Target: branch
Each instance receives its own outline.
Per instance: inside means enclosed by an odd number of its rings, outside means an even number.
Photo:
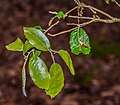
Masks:
[[[52,34],[48,33],[48,35],[53,37],[66,33],[70,32],[77,28],[76,26],[75,28],[74,28],[64,31],[58,32],[60,33]]]
[[[110,23],[120,22],[120,19],[118,18],[114,18],[113,20],[109,19],[103,19],[90,17],[82,17],[74,16],[71,18],[77,18],[89,20],[93,20],[93,22],[97,22]],[[68,25],[69,25],[69,24],[68,23]]]
[[[82,5],[84,8],[88,8],[89,9],[100,13],[106,16],[107,16],[107,17],[112,19],[113,17],[106,13],[96,8],[89,5],[87,5],[83,3],[82,4]]]
[[[116,5],[120,7],[120,4],[115,0],[112,1],[115,2]]]
[[[97,21],[95,22],[100,22],[109,23],[120,22],[120,18],[112,17],[111,15],[112,19],[103,19],[90,17],[86,17],[82,16],[83,17],[76,16],[68,15],[69,18],[74,18],[79,19],[77,18],[87,20],[91,20],[95,19]],[[55,12],[49,11],[50,14],[57,14],[57,12]]]
[[[78,5],[79,5],[79,2],[76,0],[73,1]]]
[[[59,23],[61,21],[57,21],[57,22],[50,26],[44,33],[45,34],[51,29]]]
[[[78,23],[76,24],[77,23],[67,23],[67,25],[70,25],[77,26],[77,27],[64,31],[54,34],[52,34],[48,33],[49,36],[53,36],[53,37],[66,33],[70,32],[75,29],[79,27],[81,27],[85,26],[94,22],[97,22],[110,23],[120,22],[120,18],[117,18],[110,15],[105,12],[98,9],[89,5],[83,4],[85,3],[80,3],[79,0],[74,0],[78,5],[67,12],[66,11],[64,18],[63,19],[64,21],[65,17],[71,18],[75,18],[78,19]],[[78,12],[78,16],[75,16],[69,15],[71,12],[77,9],[79,13],[79,9],[81,8],[87,8],[93,12],[93,14],[95,14],[95,15],[92,16],[94,17],[85,17],[81,15],[80,16]],[[107,17],[109,19],[102,19],[97,15],[96,14],[99,13],[100,13]],[[83,23],[79,23],[80,22],[79,19],[89,20],[91,20]],[[50,27],[49,28],[46,32],[50,30],[50,29],[59,23],[59,22],[54,24]],[[55,12],[49,11],[50,14],[57,14],[57,12]],[[116,3],[119,5],[117,2]]]
[[[80,24],[77,25],[77,27],[64,31],[62,31],[56,34],[52,34],[48,33],[49,36],[53,36],[53,37],[66,33],[70,32],[78,28],[78,27],[82,27],[95,21],[96,20],[90,20],[90,21]]]

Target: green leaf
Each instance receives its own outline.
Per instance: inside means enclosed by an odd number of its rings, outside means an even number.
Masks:
[[[70,36],[70,40],[69,44],[70,42],[70,47],[73,54],[78,55],[81,53],[85,54],[89,54],[91,50],[89,38],[86,32],[81,28],[77,29],[76,29],[71,32]]]
[[[14,51],[23,51],[23,46],[24,46],[22,41],[18,38],[16,40],[8,45],[4,46],[9,50]]]
[[[37,26],[33,27],[37,29],[40,30],[43,28],[40,26]]]
[[[34,47],[29,43],[28,39],[27,42],[26,40],[23,48],[23,54],[24,54],[29,50]]]
[[[36,56],[40,56],[41,52],[42,51],[38,50],[35,49],[34,53]]]
[[[64,61],[69,68],[71,73],[72,73],[74,76],[75,72],[73,65],[72,60],[68,52],[64,50],[60,50],[59,52],[58,50],[58,53]]]
[[[60,19],[64,17],[65,13],[64,15],[64,12],[60,11],[56,14],[56,17]]]
[[[52,63],[50,70],[51,80],[50,85],[48,90],[46,90],[46,93],[52,97],[50,98],[54,98],[62,89],[64,85],[64,77],[62,69],[60,65],[56,63],[54,63],[53,65]]]
[[[32,48],[34,47],[28,42],[30,41],[27,40],[24,45],[23,50],[23,54],[24,56],[26,52],[27,52]],[[41,51],[36,49],[34,49],[34,53],[37,57],[38,56],[41,54]]]
[[[34,46],[36,48],[42,51],[49,51],[50,49],[50,43],[48,39],[42,31],[34,28],[28,27],[24,27],[24,33],[27,39],[28,39],[30,44]]]
[[[25,91],[26,83],[26,74],[25,67],[26,63],[24,63],[22,70],[22,89],[23,95],[27,97],[26,90]]]
[[[106,3],[109,4],[109,0],[105,0]]]
[[[40,88],[44,89],[48,89],[50,84],[50,75],[48,71],[48,69],[46,65],[43,60],[36,56],[37,55],[33,55],[30,57],[29,64],[29,72],[32,79],[35,84]]]

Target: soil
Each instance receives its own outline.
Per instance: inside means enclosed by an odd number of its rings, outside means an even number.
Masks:
[[[120,50],[115,50],[120,48],[120,46],[116,46],[120,43],[120,37],[119,32],[120,34],[119,26],[120,28],[120,23],[110,24],[95,23],[88,26],[84,27],[89,35],[91,42],[91,46],[94,46],[96,41],[99,42],[99,46],[92,50],[91,54],[87,56],[79,55],[81,56],[76,56],[71,54],[74,64],[76,73],[75,77],[70,74],[68,69],[59,56],[56,55],[56,61],[62,65],[64,71],[65,77],[65,86],[61,92],[56,98],[52,99],[44,93],[44,91],[33,84],[28,72],[27,73],[27,83],[26,90],[29,97],[24,97],[21,90],[21,70],[23,62],[23,57],[21,53],[8,51],[5,49],[5,45],[11,42],[19,37],[24,41],[25,39],[23,35],[23,29],[22,31],[23,26],[31,26],[40,25],[44,27],[42,28],[47,28],[47,24],[49,20],[52,16],[48,12],[49,10],[53,11],[57,11],[61,10],[66,12],[66,11],[75,6],[74,2],[71,0],[39,0],[0,0],[0,105],[120,105],[120,56],[116,56],[115,53],[110,53],[112,50],[117,51],[117,55],[120,55]],[[119,17],[120,10],[113,2],[109,5],[105,4],[104,0],[97,0],[91,1],[81,0],[87,3],[101,9],[114,16]],[[68,40],[69,42],[69,33],[66,35],[62,35],[58,37],[48,37],[51,42],[52,48],[57,50],[62,49],[67,49],[70,53],[69,45]],[[59,26],[54,28],[51,32],[54,33],[67,29],[68,27],[65,26],[65,22],[62,23]],[[50,56],[48,53],[42,53],[42,57],[46,62],[49,68],[51,64]],[[104,47],[100,47],[101,43],[106,43],[109,49],[111,44],[115,44],[116,45],[115,49],[110,49],[110,52],[105,49]],[[103,51],[103,55],[100,57],[98,48]],[[91,13],[86,11],[85,15],[89,15]],[[108,52],[105,55],[104,52]],[[98,56],[93,56],[96,55]]]

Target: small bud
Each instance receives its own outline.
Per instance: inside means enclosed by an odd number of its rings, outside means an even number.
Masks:
[[[42,28],[42,27],[38,25],[39,26],[34,26],[35,29],[41,30]]]
[[[51,26],[53,20],[51,20],[48,22],[48,26]]]
[[[88,46],[84,43],[80,41],[80,45],[83,47],[88,48]]]

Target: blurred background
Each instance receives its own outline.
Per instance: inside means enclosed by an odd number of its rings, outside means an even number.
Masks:
[[[30,78],[29,74],[27,74],[27,84],[26,89],[28,96],[27,98],[24,97],[21,90],[21,70],[23,62],[23,58],[22,53],[18,52],[12,52],[6,50],[5,45],[13,41],[19,36],[24,42],[25,38],[23,32],[23,26],[31,26],[40,25],[44,27],[42,28],[47,28],[48,22],[53,15],[48,13],[49,10],[54,11],[58,11],[60,10],[66,12],[75,6],[74,0],[0,0],[0,105],[120,105],[120,23],[109,24],[99,23],[94,23],[84,27],[90,38],[92,50],[90,55],[86,56],[81,55],[77,56],[71,54],[75,68],[76,74],[77,75],[73,76],[69,73],[69,70],[64,63],[60,57],[56,55],[56,61],[61,64],[65,74],[65,85],[61,93],[55,98],[51,100],[50,97],[45,94],[44,91],[35,86]],[[106,12],[111,14],[113,16],[120,17],[120,9],[113,2],[108,5],[102,0],[80,0],[86,3],[96,7]],[[56,37],[48,37],[51,42],[52,48],[57,50],[62,49],[68,50],[70,53],[69,44],[69,33]],[[68,28],[65,24],[67,22],[63,22],[58,26],[54,28],[51,32],[54,33],[64,30]],[[51,63],[51,59],[49,53],[42,53],[42,57],[50,68]],[[90,14],[89,10],[88,12],[84,12],[86,16]]]

